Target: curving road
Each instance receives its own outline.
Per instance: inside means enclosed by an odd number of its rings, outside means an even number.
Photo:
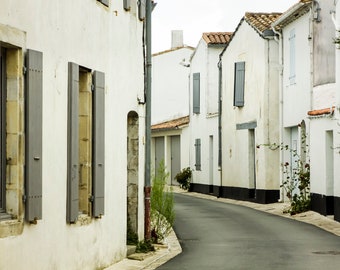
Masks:
[[[340,237],[336,236],[314,226],[296,221],[262,212],[242,206],[207,200],[179,194],[175,194],[175,201],[176,219],[174,228],[183,249],[182,253],[157,269],[187,270],[250,269],[301,269],[305,270],[314,269],[340,269]]]

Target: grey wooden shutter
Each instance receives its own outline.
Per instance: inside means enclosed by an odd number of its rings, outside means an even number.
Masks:
[[[123,6],[126,11],[129,11],[131,7],[130,0],[123,0]]]
[[[295,66],[296,68],[295,62],[296,56],[295,39],[296,41],[295,29],[292,29],[290,32],[289,42],[290,50],[290,62],[289,76],[290,84],[294,84],[295,83],[296,73]]]
[[[103,5],[108,6],[109,6],[109,0],[99,0]]]
[[[244,106],[244,91],[245,71],[245,62],[239,62],[235,63],[234,85],[234,106]]]
[[[193,73],[193,113],[199,114],[200,112],[200,73]]]
[[[139,11],[138,15],[139,13],[139,18],[140,20],[144,20],[144,19],[146,15],[146,0],[138,0],[138,5]]]
[[[25,147],[26,156],[25,187],[26,204],[25,207],[25,219],[30,222],[33,222],[42,218],[42,125],[43,103],[42,99],[43,81],[43,56],[42,52],[32,50],[28,50],[26,56],[26,63],[27,69],[26,78],[25,101],[26,109],[25,113],[26,121],[25,140],[26,138]]]
[[[68,131],[68,140],[67,144],[68,149],[67,156],[67,222],[72,223],[76,222],[78,216],[79,202],[79,171],[79,137],[78,115],[79,99],[79,66],[73,63],[69,63],[68,72],[68,125],[67,123]]]
[[[195,168],[197,170],[201,170],[201,139],[195,139],[195,163],[196,161]]]
[[[93,195],[94,199],[93,204],[93,214],[95,217],[99,217],[104,214],[104,204],[105,182],[104,183],[105,175],[104,171],[105,151],[105,85],[105,74],[101,72],[95,71],[93,75],[94,86],[93,107],[94,108],[93,113],[93,156]]]

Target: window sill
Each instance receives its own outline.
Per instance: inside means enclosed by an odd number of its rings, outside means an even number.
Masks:
[[[4,220],[0,221],[0,238],[3,238],[11,236],[16,236],[22,234],[24,225],[23,221],[17,220]]]
[[[80,214],[78,217],[76,224],[76,225],[81,226],[85,226],[90,224],[92,219],[91,217],[85,214]]]

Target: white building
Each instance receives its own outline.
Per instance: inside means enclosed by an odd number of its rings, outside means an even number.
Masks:
[[[172,33],[172,40],[171,49],[153,54],[152,61],[152,110],[151,114],[152,130],[151,155],[153,172],[156,172],[159,164],[163,159],[166,170],[170,173],[169,184],[178,184],[174,178],[179,171],[184,168],[189,166],[189,92],[188,88],[189,64],[190,57],[194,49],[183,44],[183,32],[175,29]]]
[[[218,68],[219,56],[222,51],[231,38],[232,33],[228,32],[212,32],[203,34],[191,58],[190,65],[190,158],[190,166],[193,170],[191,190],[197,192],[209,194],[210,193],[217,195],[219,194],[220,178],[219,164],[218,163],[219,142],[218,138],[219,134],[219,116],[218,112],[219,108],[219,70]]]
[[[81,0],[68,1],[64,0],[54,1],[35,0],[29,1],[5,0],[0,3],[0,57],[1,121],[0,236],[0,269],[100,269],[124,258],[126,253],[127,212],[130,217],[132,227],[141,239],[144,233],[144,205],[143,201],[144,171],[144,143],[139,138],[144,137],[144,105],[137,102],[144,97],[143,54],[143,22],[138,18],[139,10],[137,1]]]
[[[279,201],[279,188],[279,151],[271,148],[257,145],[271,145],[279,142],[279,47],[270,25],[281,15],[277,13],[246,13],[240,22],[231,40],[221,55],[222,73],[222,108],[221,112],[222,122],[222,167],[221,196],[241,200],[254,200],[261,203],[270,203]]]
[[[281,158],[282,162],[289,162],[294,168],[297,159],[310,164],[311,208],[324,215],[334,215],[334,207],[340,211],[334,200],[335,191],[340,191],[335,176],[339,173],[335,165],[340,161],[336,149],[339,144],[337,135],[338,127],[338,115],[336,94],[335,73],[335,46],[332,41],[335,36],[335,29],[331,15],[335,10],[334,0],[314,1],[304,1],[298,2],[286,12],[272,25],[280,31],[282,51],[281,57],[283,68],[281,91],[282,116],[281,120],[282,124],[281,141],[288,145],[290,149],[296,150],[298,158],[288,152],[284,153]]]

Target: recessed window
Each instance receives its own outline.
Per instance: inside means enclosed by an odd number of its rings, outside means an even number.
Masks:
[[[70,223],[75,223],[79,217],[88,216],[101,217],[104,213],[104,81],[104,73],[90,70],[73,63],[69,63],[69,87],[68,124],[68,183],[67,206],[67,221]]]

